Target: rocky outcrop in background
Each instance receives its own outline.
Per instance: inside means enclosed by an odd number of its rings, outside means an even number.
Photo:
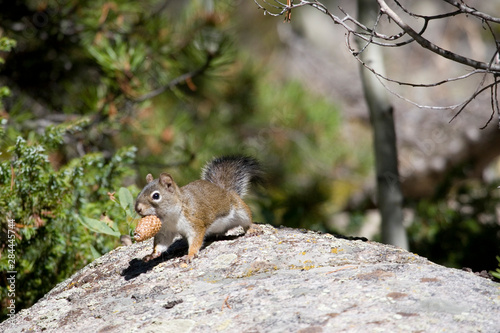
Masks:
[[[187,249],[185,241],[178,240],[164,257],[147,263],[139,259],[151,252],[152,240],[116,249],[96,260],[56,287],[32,307],[21,311],[14,317],[0,324],[1,332],[278,332],[498,332],[500,328],[500,284],[464,271],[439,266],[417,255],[398,248],[377,243],[340,239],[328,234],[285,228],[276,229],[268,225],[258,225],[259,232],[253,235],[229,236],[207,242],[199,257],[188,265],[180,259]]]

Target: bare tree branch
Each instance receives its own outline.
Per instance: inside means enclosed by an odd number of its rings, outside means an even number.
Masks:
[[[500,18],[493,17],[484,13],[480,12],[475,9],[464,4],[463,1],[459,2],[454,0],[443,0],[443,1],[448,3],[457,8],[463,13],[472,15],[490,22],[496,23],[500,23]]]
[[[500,66],[495,64],[487,63],[474,60],[444,49],[426,39],[407,24],[388,6],[384,0],[377,0],[382,12],[392,19],[396,24],[424,48],[429,50],[443,57],[462,64],[478,69],[482,69],[498,73],[500,74]]]
[[[500,19],[479,11],[461,1],[449,0],[442,0],[456,8],[452,11],[436,15],[421,15],[406,8],[397,0],[392,2],[407,15],[422,21],[422,25],[418,32],[413,28],[383,0],[375,0],[379,6],[380,10],[377,18],[372,27],[367,26],[356,19],[340,7],[338,8],[343,16],[338,16],[332,13],[327,7],[317,0],[301,0],[294,4],[292,0],[286,3],[274,0],[253,0],[266,15],[279,16],[289,12],[295,8],[310,6],[320,11],[329,17],[336,24],[340,25],[347,31],[346,38],[347,47],[353,56],[366,68],[374,74],[391,93],[420,108],[439,109],[459,109],[452,120],[462,112],[464,108],[480,94],[489,90],[491,100],[492,114],[499,113],[497,87],[499,83],[496,76],[500,76],[500,43],[494,32],[499,28],[491,26],[500,23]],[[465,65],[472,70],[468,73],[454,78],[450,78],[427,84],[401,81],[379,73],[361,60],[360,56],[370,45],[388,48],[402,47],[400,46],[416,43],[421,47],[430,51],[439,56],[459,64]],[[489,33],[495,43],[495,52],[488,61],[477,60],[448,50],[443,47],[432,42],[423,36],[433,21],[454,17],[459,15],[465,15],[478,19]],[[451,82],[466,79],[477,74],[482,74],[483,78],[473,93],[461,103],[444,107],[420,105],[407,99],[395,92],[381,81],[394,83],[399,85],[417,87],[434,87]],[[383,34],[379,25],[382,16],[386,16],[401,30],[394,34]],[[359,39],[363,41],[358,49],[351,46],[350,39]],[[493,78],[493,82],[485,85],[487,78]],[[491,118],[487,123],[491,122]]]

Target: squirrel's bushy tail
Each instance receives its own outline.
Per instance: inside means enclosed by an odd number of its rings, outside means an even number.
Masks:
[[[258,161],[252,157],[244,156],[224,156],[215,158],[206,164],[202,170],[201,178],[218,185],[225,189],[235,191],[239,196],[243,197],[247,192],[252,181],[259,181],[262,175],[262,171]]]

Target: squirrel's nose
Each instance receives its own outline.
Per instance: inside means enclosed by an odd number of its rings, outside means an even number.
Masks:
[[[138,214],[141,215],[143,208],[143,206],[139,203],[138,202],[135,206],[135,209]]]

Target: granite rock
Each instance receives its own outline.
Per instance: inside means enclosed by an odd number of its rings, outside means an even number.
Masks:
[[[378,243],[344,239],[327,234],[304,230],[257,225],[256,232],[249,235],[230,235],[207,241],[199,256],[188,265],[180,259],[187,252],[187,244],[179,239],[162,258],[147,262],[140,260],[152,250],[152,240],[118,248],[104,255],[59,284],[34,305],[0,324],[1,332],[274,332],[500,332],[500,284],[464,271],[443,267],[417,255],[395,247]]]

